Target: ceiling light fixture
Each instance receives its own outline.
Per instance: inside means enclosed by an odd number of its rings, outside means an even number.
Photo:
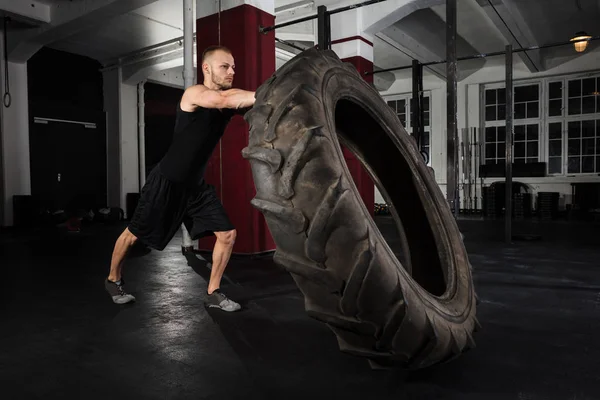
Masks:
[[[574,35],[576,36],[571,39],[571,42],[574,42],[574,46],[576,51],[579,52],[583,52],[586,50],[588,43],[589,39],[591,39],[591,36],[587,34],[587,33],[583,31],[579,31]]]

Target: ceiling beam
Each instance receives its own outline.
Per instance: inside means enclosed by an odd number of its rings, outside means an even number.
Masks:
[[[446,0],[389,0],[381,3],[376,3],[362,8],[362,31],[373,35],[389,27],[400,20],[418,10],[425,8],[429,8],[440,4],[444,4]]]
[[[41,48],[79,32],[104,23],[113,18],[152,3],[158,0],[82,0],[75,2],[61,2],[51,6],[50,13],[51,19],[49,23],[34,29],[19,31],[9,35],[9,59],[14,62],[25,62]]]
[[[478,4],[482,7],[492,21],[504,36],[508,42],[516,48],[534,46],[539,44],[529,26],[523,17],[516,4],[511,0],[477,0]],[[541,56],[539,51],[519,52],[519,56],[531,72],[539,72],[544,70]]]
[[[9,0],[0,0],[0,9],[8,13],[22,18],[26,20],[41,23],[49,23],[51,20],[50,6],[46,5],[34,0],[23,1]]]
[[[374,35],[385,42],[389,45],[408,57],[421,61],[440,58],[436,54],[429,52],[426,48],[422,47],[420,43],[416,41],[411,37],[407,35],[403,32],[393,27],[386,29],[388,33],[394,34],[394,39],[385,33],[379,33]],[[431,66],[425,67],[440,79],[445,80],[445,67],[443,66]],[[413,49],[419,49],[418,52]]]

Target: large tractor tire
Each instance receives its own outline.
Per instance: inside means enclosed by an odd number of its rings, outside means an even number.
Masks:
[[[476,303],[469,261],[454,218],[431,172],[398,119],[376,90],[363,80],[352,65],[341,62],[334,52],[312,48],[296,56],[257,89],[255,106],[244,117],[250,126],[249,146],[241,154],[250,161],[257,194],[251,203],[263,213],[276,245],[274,261],[289,271],[303,294],[308,315],[326,324],[336,335],[341,351],[367,358],[373,367],[403,366],[412,369],[428,367],[454,358],[475,345],[471,334],[478,325],[475,315]],[[391,207],[395,222],[402,233],[404,261],[400,261],[388,245],[362,201],[344,159],[340,142],[352,151],[363,163]]]

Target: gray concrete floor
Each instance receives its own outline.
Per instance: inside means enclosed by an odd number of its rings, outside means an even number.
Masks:
[[[226,273],[222,288],[245,307],[240,313],[207,312],[203,305],[208,269],[198,258],[186,259],[181,253],[177,237],[163,253],[137,248],[128,260],[125,272],[129,290],[137,296],[137,303],[121,307],[112,303],[103,288],[113,244],[122,226],[91,225],[78,234],[54,232],[3,233],[0,237],[0,264],[2,268],[0,342],[0,386],[2,399],[67,398],[106,399],[113,397],[139,399],[335,399],[570,400],[600,399],[600,225],[591,223],[515,223],[515,232],[541,234],[539,241],[517,241],[510,245],[502,243],[503,221],[463,220],[459,221],[475,272],[475,279],[480,299],[478,318],[484,328],[474,336],[478,347],[451,363],[420,372],[372,371],[365,361],[339,352],[334,335],[326,326],[304,315],[303,298],[288,274],[274,265],[270,257],[234,257]],[[376,218],[388,241],[394,242],[393,227],[388,217]]]

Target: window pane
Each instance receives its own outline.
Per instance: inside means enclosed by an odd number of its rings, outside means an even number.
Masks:
[[[576,115],[581,114],[581,98],[576,98],[572,99],[569,99],[568,104],[568,114],[571,115]]]
[[[577,156],[581,154],[580,152],[581,148],[580,149],[581,144],[581,140],[579,139],[570,139],[568,142],[568,155],[577,155]]]
[[[594,172],[594,156],[584,156],[582,159],[582,173],[587,173]]]
[[[522,119],[526,118],[526,104],[524,103],[514,104],[514,118],[517,119]]]
[[[498,143],[497,148],[497,155],[498,159],[504,159],[505,157],[506,147],[505,143]]]
[[[560,140],[551,140],[549,143],[549,155],[550,157],[555,156],[561,156],[562,154],[562,141]]]
[[[581,137],[581,123],[577,121],[573,122],[569,122],[568,127],[568,137],[571,138],[576,138]]]
[[[561,99],[562,97],[562,82],[553,82],[549,84],[549,99]]]
[[[580,157],[569,157],[568,162],[568,173],[580,173]]]
[[[562,127],[562,123],[550,123],[549,126],[549,138],[552,139],[562,139],[562,131],[561,133]]]
[[[424,112],[424,116],[423,121],[424,126],[429,126],[430,124],[430,115],[428,111],[426,112]]]
[[[527,103],[527,118],[537,118],[539,115],[539,111],[538,102],[529,102],[531,103]]]
[[[560,157],[550,157],[549,160],[548,169],[548,173],[553,174],[560,173],[562,172],[562,168],[561,164],[562,162],[562,158]]]
[[[538,162],[538,160],[535,156],[535,158],[527,158],[527,163],[534,163]]]
[[[486,165],[492,165],[496,164],[496,160],[494,159],[490,159],[486,158]]]
[[[500,104],[506,104],[506,92],[505,88],[503,88],[497,90],[497,103]]]
[[[422,138],[422,145],[424,146],[428,146],[429,144],[430,135],[429,132],[424,132],[424,134]]]
[[[496,147],[495,143],[490,143],[492,144],[487,143],[489,144],[486,144],[485,149],[486,153],[485,154],[486,158],[495,158],[496,156]]]
[[[534,140],[538,140],[538,132],[539,128],[538,125],[530,124],[532,125],[527,125],[527,140],[529,141]]]
[[[537,157],[538,155],[538,142],[536,141],[532,142],[527,142],[527,157]]]
[[[587,78],[582,81],[582,96],[591,95],[595,92],[596,89],[595,84],[596,79],[594,78]]]
[[[560,100],[550,100],[549,109],[549,116],[561,116],[562,114],[562,100],[558,99]]]
[[[405,113],[406,101],[407,100],[403,99],[397,101],[397,107],[398,111]]]
[[[514,161],[514,163],[525,163],[525,158],[515,158]]]
[[[582,154],[585,155],[595,155],[595,139],[583,139],[582,142]]]
[[[496,120],[496,106],[486,106],[486,113],[485,120],[488,121],[492,121]]]
[[[572,80],[568,82],[568,97],[577,97],[581,96],[581,80]]]
[[[526,156],[525,151],[525,143],[523,142],[516,142],[514,146],[514,156],[515,158],[520,157],[524,157]]]
[[[497,116],[498,120],[505,120],[506,116],[506,105],[502,104],[503,105],[499,105],[497,109]]]
[[[492,105],[496,104],[496,90],[494,89],[489,89],[485,91],[485,104],[488,105]]]
[[[495,142],[496,140],[496,127],[486,127],[485,134],[485,141],[488,142]]]
[[[514,101],[519,102],[534,101],[539,99],[539,95],[538,84],[533,84],[535,85],[521,86],[515,87],[514,92]]]
[[[596,108],[595,102],[597,97],[593,96],[582,97],[582,114],[594,113]]]
[[[594,137],[595,135],[595,121],[593,120],[589,120],[585,121],[582,121],[581,124],[582,137]]]
[[[505,126],[501,126],[497,128],[497,141],[503,143],[505,143],[506,139],[506,128]]]
[[[423,97],[423,102],[422,107],[424,111],[429,111],[429,106],[430,100],[429,102],[429,97]]]
[[[518,126],[514,126],[514,141],[524,141],[525,139],[525,126],[523,125],[516,125]]]

